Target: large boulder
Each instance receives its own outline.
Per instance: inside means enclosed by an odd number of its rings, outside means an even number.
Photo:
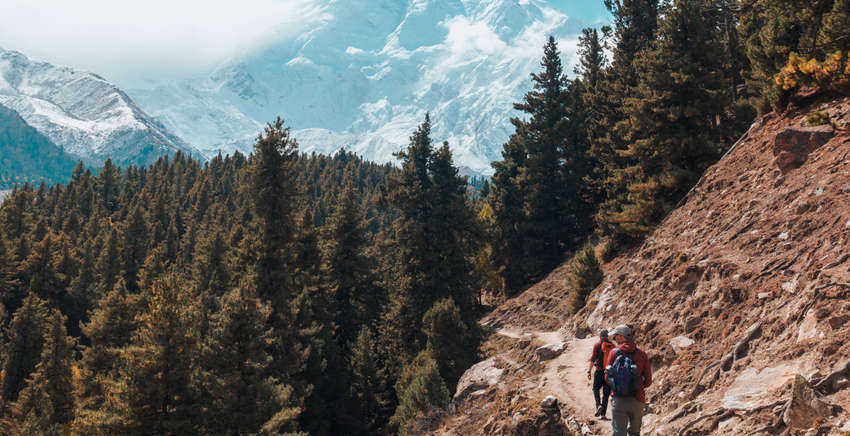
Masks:
[[[563,353],[564,349],[564,343],[551,343],[537,348],[535,352],[540,362],[553,359],[557,357]]]
[[[808,429],[813,427],[819,422],[831,415],[830,406],[818,398],[817,395],[808,382],[804,377],[798,374],[794,380],[792,390],[792,396],[785,408],[785,411],[782,417],[784,423],[791,429]]]
[[[484,390],[498,383],[505,369],[497,367],[497,355],[476,364],[467,370],[463,374],[458,382],[456,392],[453,398],[455,402],[462,400],[476,392]]]
[[[773,152],[775,158],[774,162],[783,173],[800,166],[806,161],[810,153],[828,142],[835,134],[833,128],[828,125],[813,127],[787,128],[777,134],[774,141]]]
[[[676,354],[680,353],[694,344],[693,340],[685,336],[678,336],[673,338],[669,341],[671,346]]]

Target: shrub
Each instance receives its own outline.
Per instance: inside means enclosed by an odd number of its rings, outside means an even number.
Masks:
[[[830,123],[830,117],[828,113],[821,111],[817,111],[807,117],[807,125],[810,127],[825,125]]]
[[[803,86],[817,87],[822,90],[831,90],[846,94],[850,93],[850,52],[838,51],[827,56],[822,62],[814,58],[808,59],[801,57],[795,53],[791,53],[785,66],[775,77],[775,82],[785,90],[790,91],[798,89]]]
[[[603,278],[603,272],[594,252],[592,245],[588,244],[573,258],[570,279],[570,308],[572,313],[576,313],[585,305],[586,299],[590,292],[602,282]]]
[[[472,329],[462,318],[460,310],[451,297],[436,302],[424,315],[422,322],[422,330],[427,338],[427,349],[438,364],[439,371],[449,390],[453,390],[464,371],[470,367],[476,362],[480,336],[473,323]]]
[[[408,433],[407,425],[415,418],[426,416],[433,411],[444,408],[448,405],[450,396],[449,392],[439,372],[437,363],[428,351],[422,351],[409,365],[404,368],[402,376],[396,384],[399,404],[394,415],[391,420],[392,425],[397,426],[399,435],[404,435]]]

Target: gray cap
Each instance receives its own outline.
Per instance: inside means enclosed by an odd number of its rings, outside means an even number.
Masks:
[[[598,334],[600,338],[606,338],[608,337],[608,333],[607,329],[602,328],[598,330]]]
[[[618,325],[611,333],[612,336],[617,335],[621,335],[628,339],[631,339],[633,334],[633,330],[627,325]]]

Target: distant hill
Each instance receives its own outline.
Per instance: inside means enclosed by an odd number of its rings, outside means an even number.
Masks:
[[[16,183],[28,182],[37,183],[43,181],[49,183],[63,182],[68,179],[77,161],[27,123],[17,112],[4,106],[0,105],[0,190],[11,187]],[[4,195],[0,193],[0,201]]]

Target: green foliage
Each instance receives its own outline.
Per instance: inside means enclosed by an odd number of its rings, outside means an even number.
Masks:
[[[273,359],[268,350],[274,339],[268,324],[271,309],[246,290],[236,289],[223,297],[220,310],[212,315],[209,334],[201,345],[199,352],[200,407],[204,416],[201,429],[204,434],[254,434],[265,428],[273,427],[291,430],[293,421],[298,415],[298,408],[292,404],[292,389],[267,374]]]
[[[544,49],[540,73],[532,74],[533,87],[515,107],[529,116],[527,120],[517,118],[511,119],[516,131],[504,146],[502,161],[494,163],[495,172],[489,202],[495,216],[493,232],[498,242],[493,246],[495,262],[500,265],[507,293],[513,293],[532,280],[540,277],[561,262],[563,252],[590,229],[590,212],[584,180],[588,165],[585,136],[580,130],[584,116],[581,98],[582,86],[577,82],[571,83],[565,78],[556,42],[551,36]]]
[[[584,307],[586,299],[590,292],[598,286],[603,281],[603,272],[600,264],[595,254],[592,244],[588,243],[577,254],[572,260],[569,280],[570,310],[574,314]]]
[[[624,108],[628,118],[617,124],[617,130],[626,145],[614,151],[628,163],[610,171],[611,183],[623,186],[600,205],[598,216],[600,224],[605,231],[630,237],[641,237],[652,230],[697,180],[702,172],[722,154],[724,143],[716,128],[716,122],[729,97],[723,91],[723,70],[716,60],[724,55],[719,41],[717,17],[703,12],[700,0],[677,0],[666,8],[659,30],[659,38],[652,49],[635,58],[634,64],[638,72],[638,86],[633,89],[633,97],[626,100]]]
[[[375,434],[386,423],[386,419],[392,414],[392,399],[387,397],[391,394],[388,388],[386,371],[381,367],[375,336],[372,330],[364,326],[359,333],[351,350],[349,361],[349,365],[351,373],[351,382],[349,388],[349,396],[355,404],[355,409],[359,416],[365,418],[361,425],[352,432],[358,434]]]
[[[809,115],[806,119],[807,125],[811,127],[825,125],[830,124],[830,115],[826,112],[821,111],[817,111]]]
[[[26,380],[35,369],[41,358],[44,340],[45,324],[48,312],[45,302],[33,294],[29,294],[23,301],[21,306],[14,314],[10,323],[6,328],[5,335],[8,339],[5,347],[2,371],[2,399],[9,404],[17,400],[20,392],[26,385]]]
[[[432,146],[430,135],[430,117],[426,115],[425,120],[412,135],[407,149],[396,154],[401,161],[401,169],[398,175],[388,178],[388,197],[399,216],[394,224],[398,254],[396,262],[397,291],[390,295],[391,306],[386,315],[387,339],[395,343],[396,351],[386,353],[398,362],[407,361],[425,347],[424,338],[418,327],[425,312],[437,301],[451,296],[465,315],[471,314],[475,299],[473,266],[469,255],[479,243],[480,233],[474,214],[465,194],[465,180],[457,174],[447,142],[437,149]]]
[[[39,433],[56,431],[54,427],[70,423],[74,417],[74,403],[71,366],[74,342],[67,334],[64,323],[67,319],[54,308],[45,321],[43,343],[40,360],[12,408],[23,417],[23,428],[40,428]]]
[[[424,315],[422,321],[422,329],[427,339],[426,349],[438,364],[440,374],[449,390],[453,391],[462,374],[477,361],[478,355],[477,351],[480,341],[480,334],[477,330],[475,324],[469,325],[464,321],[460,310],[450,297],[435,303]]]
[[[808,59],[826,59],[827,55],[839,51],[847,52],[850,47],[850,40],[846,36],[846,30],[850,24],[850,2],[846,0],[742,0],[740,6],[741,31],[752,68],[752,75],[747,84],[756,91],[759,111],[764,113],[771,108],[783,110],[793,89],[783,89],[784,82],[777,83],[774,78],[787,64],[792,54]]]
[[[408,365],[404,369],[402,376],[396,384],[396,390],[399,396],[399,404],[391,421],[393,425],[397,427],[399,435],[406,435],[408,425],[416,418],[425,416],[435,410],[444,408],[449,404],[450,394],[440,374],[437,362],[427,351],[423,351]]]
[[[198,346],[197,326],[199,309],[196,301],[171,277],[157,283],[150,289],[145,290],[146,310],[137,316],[138,327],[129,344],[121,349],[117,357],[118,377],[108,383],[105,408],[109,418],[100,423],[100,431],[128,434],[162,435],[196,433],[199,426],[197,400],[198,393],[193,384],[193,378],[198,366],[197,352]]]

